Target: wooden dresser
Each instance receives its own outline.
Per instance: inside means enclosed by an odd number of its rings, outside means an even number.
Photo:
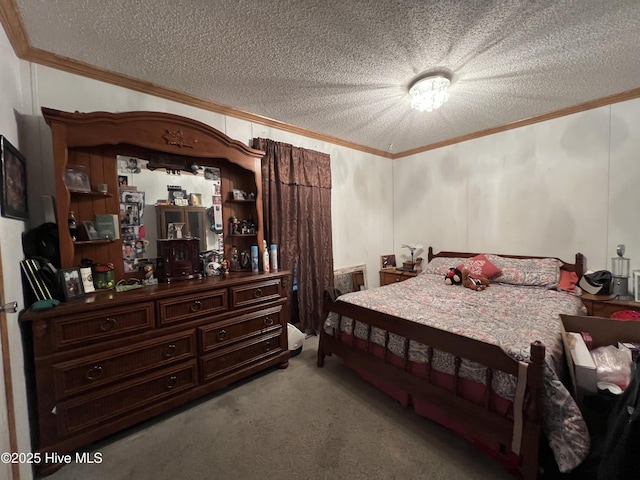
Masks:
[[[385,269],[380,269],[380,285],[382,286],[394,283],[403,281],[413,277],[417,276],[418,272],[406,271],[398,270],[394,268],[389,268]]]
[[[291,274],[283,271],[268,274],[232,273],[225,277],[211,277],[146,287],[124,292],[100,291],[44,311],[25,310],[19,317],[28,341],[32,340],[33,366],[31,400],[38,419],[34,426],[34,451],[63,453],[71,451],[267,368],[274,366],[287,367],[289,357],[287,334],[287,301],[283,285]],[[42,464],[39,471],[46,473],[60,466]]]
[[[610,318],[612,314],[621,311],[628,310],[636,312],[640,312],[640,303],[636,302],[633,300],[621,300],[612,295],[592,295],[585,292],[581,296],[583,303],[587,310],[588,315],[593,316]]]

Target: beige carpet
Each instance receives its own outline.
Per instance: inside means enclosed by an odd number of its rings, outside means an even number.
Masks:
[[[91,446],[88,450],[101,452],[103,460],[99,465],[69,464],[46,478],[50,480],[147,480],[180,480],[309,479],[442,479],[453,480],[512,479],[501,466],[449,431],[415,414],[362,380],[333,357],[328,357],[322,370],[316,366],[317,337],[306,338],[302,353],[291,359],[289,368],[269,370],[196,402]]]

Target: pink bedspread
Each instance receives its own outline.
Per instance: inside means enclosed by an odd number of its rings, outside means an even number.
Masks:
[[[493,284],[486,290],[477,292],[460,286],[445,285],[442,276],[425,273],[406,281],[382,287],[341,295],[340,300],[500,346],[512,357],[518,360],[528,360],[530,343],[539,339],[546,346],[546,362],[543,425],[560,470],[564,472],[570,471],[582,462],[587,455],[590,447],[587,427],[575,402],[558,375],[564,363],[560,314],[585,314],[580,298],[563,292],[536,287]],[[512,401],[515,388],[515,379],[508,375],[495,375],[493,388],[500,395]],[[485,369],[480,365],[463,360],[460,376],[482,383],[486,382]],[[419,363],[427,362],[427,346],[411,340],[409,344],[409,360]],[[433,368],[446,373],[453,373],[454,365],[452,356],[441,353],[433,356]],[[395,355],[404,356],[405,343],[403,338],[390,333],[389,348]],[[372,327],[371,340],[383,347],[385,343],[385,332]],[[325,324],[325,331],[330,334],[337,326],[338,316],[331,314]],[[367,326],[356,321],[355,337],[367,339]],[[352,322],[343,318],[340,326],[345,333],[352,334]]]

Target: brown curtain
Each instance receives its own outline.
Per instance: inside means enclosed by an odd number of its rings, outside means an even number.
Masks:
[[[331,215],[331,175],[329,155],[262,138],[255,138],[252,146],[265,152],[262,162],[263,201],[265,238],[268,244],[278,244],[279,267],[296,273],[297,285],[297,295],[300,326],[303,331],[319,331],[322,323],[322,308],[324,288],[333,285],[333,261]],[[289,287],[288,295],[295,300]]]

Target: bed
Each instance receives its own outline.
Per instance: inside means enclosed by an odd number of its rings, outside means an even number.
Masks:
[[[345,364],[405,406],[450,428],[503,463],[513,474],[532,480],[538,477],[540,439],[546,438],[561,472],[571,471],[585,459],[589,451],[588,430],[576,403],[563,382],[565,376],[560,314],[584,315],[585,311],[579,296],[568,292],[586,269],[584,255],[576,254],[574,263],[567,263],[555,258],[451,252],[434,253],[431,246],[428,251],[428,262],[420,274],[406,281],[372,289],[345,293],[332,288],[325,291],[325,322],[320,334],[317,365],[322,368],[326,356],[334,354]],[[471,269],[489,266],[499,271],[486,290],[476,291],[457,285],[448,285],[443,281],[449,268],[463,265]]]

